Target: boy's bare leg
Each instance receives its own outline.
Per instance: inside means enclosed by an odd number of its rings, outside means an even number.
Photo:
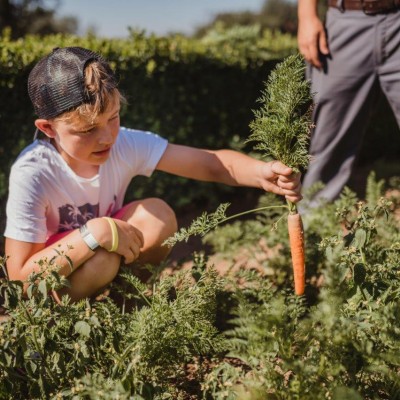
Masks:
[[[140,253],[138,261],[142,264],[148,263],[157,264],[164,260],[169,253],[171,249],[166,246],[162,246],[162,243],[176,232],[178,227],[176,217],[174,212],[167,203],[160,199],[156,198],[147,199],[130,203],[121,219],[130,223],[141,231],[144,237],[144,245]]]
[[[52,294],[58,302],[63,295],[68,294],[72,301],[77,301],[83,298],[93,296],[110,283],[116,276],[119,270],[121,257],[116,253],[109,253],[106,249],[98,248],[93,257],[88,260],[67,277],[71,286],[63,288]]]
[[[144,199],[130,203],[121,219],[130,223],[141,231],[144,237],[144,245],[141,251],[138,261],[142,264],[148,263],[157,264],[164,260],[170,251],[170,248],[161,245],[167,238],[175,233],[177,229],[177,223],[175,215],[172,209],[162,200],[155,198]],[[67,293],[71,298],[73,302],[83,298],[93,296],[110,283],[115,278],[118,273],[121,262],[121,257],[116,253],[110,253],[104,249],[97,249],[95,254],[68,277],[71,287],[59,290],[55,296],[60,298]]]

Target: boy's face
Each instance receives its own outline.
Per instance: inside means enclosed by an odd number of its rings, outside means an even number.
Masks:
[[[55,144],[58,151],[68,164],[77,174],[83,176],[98,172],[98,167],[108,159],[111,149],[117,137],[120,126],[120,119],[119,117],[120,105],[118,101],[117,104],[110,105],[109,109],[99,115],[93,123],[80,121],[68,121],[56,120],[52,122]]]

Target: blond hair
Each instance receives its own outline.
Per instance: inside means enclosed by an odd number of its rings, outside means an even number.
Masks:
[[[87,65],[84,72],[85,78],[85,89],[87,94],[91,101],[80,105],[72,111],[68,111],[54,118],[54,121],[75,122],[87,122],[91,124],[95,121],[98,116],[114,106],[116,104],[126,102],[125,98],[115,86],[115,79],[104,66],[100,61],[93,61]]]

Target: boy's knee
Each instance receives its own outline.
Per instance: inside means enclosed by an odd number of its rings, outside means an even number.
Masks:
[[[177,219],[174,211],[166,202],[158,198],[149,198],[142,202],[132,217],[136,226],[140,225],[144,228],[159,229],[166,235],[170,235],[176,232],[178,227]]]
[[[154,210],[154,215],[168,227],[171,231],[175,232],[178,226],[177,221],[176,215],[173,209],[164,201],[160,199],[156,198],[149,199],[151,205],[151,209]]]

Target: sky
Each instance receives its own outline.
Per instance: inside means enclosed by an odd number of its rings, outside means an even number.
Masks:
[[[85,34],[89,28],[94,27],[97,35],[110,38],[126,37],[128,33],[128,26],[135,28],[145,29],[147,33],[155,33],[162,36],[170,32],[181,32],[187,34],[193,33],[196,27],[209,22],[216,13],[227,12],[250,11],[258,12],[264,4],[264,0],[62,0],[56,15],[60,17],[65,16],[75,16],[79,22],[79,34]]]

